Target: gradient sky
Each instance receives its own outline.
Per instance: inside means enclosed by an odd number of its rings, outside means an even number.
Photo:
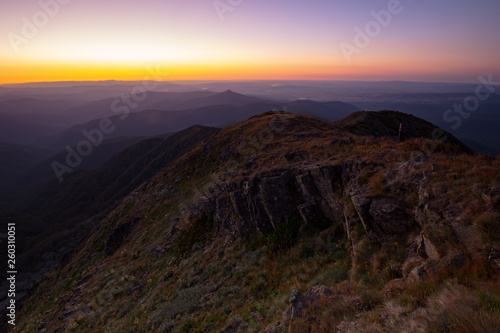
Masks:
[[[446,82],[476,82],[478,76],[492,74],[500,79],[500,0],[401,0],[402,13],[392,16],[391,22],[348,62],[341,50],[341,43],[353,44],[355,26],[364,29],[368,22],[374,20],[369,11],[387,10],[389,1],[371,0],[243,0],[220,20],[211,0],[66,0],[68,4],[60,5],[59,12],[48,20],[48,24],[19,46],[19,52],[15,52],[10,40],[15,33],[22,38],[23,16],[33,23],[33,17],[42,11],[40,2],[49,3],[57,0],[0,0],[0,83],[67,80],[142,79],[148,75],[147,67],[160,68],[164,79],[174,80],[197,79],[307,79],[437,81]],[[226,4],[231,0],[220,0]]]

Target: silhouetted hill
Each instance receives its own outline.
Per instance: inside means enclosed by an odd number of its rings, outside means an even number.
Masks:
[[[324,120],[331,121],[335,121],[343,118],[354,112],[361,110],[354,105],[348,104],[341,102],[336,101],[328,102],[319,102],[308,100],[298,100],[286,104],[287,111],[294,113],[316,117]]]
[[[401,137],[401,141],[407,140],[413,138],[424,138],[436,140],[445,140],[450,143],[454,144],[463,151],[472,154],[472,150],[465,145],[459,140],[449,133],[441,129],[429,122],[415,116],[396,111],[362,111],[354,113],[343,119],[334,123],[339,127],[357,135],[380,137],[387,136],[397,140],[400,124],[402,125]]]
[[[228,91],[211,95],[210,96],[193,99],[176,105],[177,110],[189,109],[193,109],[216,105],[226,105],[241,106],[263,102],[263,100],[258,98],[248,96],[234,92],[230,90],[226,90]]]
[[[193,126],[184,130],[168,136],[166,139],[158,138],[150,138],[129,146],[114,155],[101,165],[86,171],[82,171],[60,183],[54,176],[37,186],[37,190],[22,202],[23,211],[55,222],[90,217],[91,212],[102,212],[106,210],[145,181],[151,178],[168,165],[177,157],[181,156],[199,142],[219,130],[214,128],[199,126]]]
[[[500,133],[496,130],[500,125],[500,94],[491,94],[487,100],[481,102],[476,110],[472,112],[466,112],[463,117],[458,113],[454,112],[446,114],[457,106],[463,105],[464,101],[470,96],[470,93],[442,93],[398,94],[390,94],[380,97],[381,101],[369,102],[364,101],[357,104],[367,110],[391,109],[413,114],[418,117],[422,118],[440,127],[454,135],[455,137],[478,142],[479,146],[475,145],[474,149],[480,151],[486,148],[488,153],[497,154],[500,150]]]

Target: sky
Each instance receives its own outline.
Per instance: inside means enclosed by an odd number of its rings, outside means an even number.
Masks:
[[[479,75],[500,76],[500,0],[220,0],[0,0],[0,83],[78,80],[139,80],[147,77],[154,67],[164,80],[263,80],[267,79],[314,80],[357,80],[380,81],[393,80],[439,82],[476,82]]]

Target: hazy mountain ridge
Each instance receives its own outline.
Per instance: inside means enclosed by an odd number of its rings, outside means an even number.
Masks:
[[[284,104],[279,102],[267,101],[243,95],[229,91],[223,93],[211,94],[207,97],[202,97],[171,104],[166,103],[162,110],[147,110],[129,113],[125,116],[117,115],[109,117],[116,129],[106,137],[117,137],[131,135],[139,136],[160,134],[170,132],[175,132],[187,127],[199,124],[206,126],[221,127],[230,125],[271,109],[279,109],[286,108],[293,112],[316,116],[331,121],[341,119],[351,112],[358,111],[357,107],[340,102],[331,102],[323,103],[311,101],[296,101]],[[42,140],[47,147],[60,148],[68,144],[72,145],[78,143],[82,138],[82,130],[87,129],[99,128],[100,119],[96,119],[84,124],[74,126],[54,136]],[[193,109],[181,109],[188,107],[197,107]],[[170,108],[182,108],[173,110]]]
[[[133,99],[127,102],[135,107],[128,107],[125,101],[130,95],[133,88],[143,86],[143,82],[104,81],[100,82],[46,83],[4,86],[0,93],[0,112],[2,113],[2,102],[12,103],[27,99],[41,100],[37,116],[35,110],[21,108],[14,114],[0,116],[2,125],[0,141],[16,144],[33,145],[44,148],[62,148],[67,144],[72,145],[78,142],[78,132],[72,136],[68,127],[78,124],[94,125],[93,119],[114,116],[113,107],[126,107],[134,113],[150,110],[172,111],[179,110],[190,110],[218,105],[233,105],[239,108],[250,101],[262,104],[263,108],[253,110],[254,115],[270,109],[282,109],[286,106],[292,112],[315,116],[331,121],[340,119],[355,111],[390,109],[413,114],[443,128],[455,136],[469,142],[477,141],[476,149],[496,154],[500,151],[498,133],[500,103],[498,94],[492,93],[487,100],[481,102],[478,109],[462,121],[457,129],[455,120],[447,122],[443,119],[445,112],[474,94],[477,84],[465,84],[404,82],[307,81],[230,81],[212,82],[206,81],[152,82],[153,91],[148,91],[145,100],[137,103]],[[148,135],[176,131],[197,123],[208,126],[229,125],[220,120],[207,123],[183,121],[179,126],[154,133],[123,133],[119,136]],[[357,105],[353,110],[339,105],[337,119],[328,118],[328,105],[334,100]],[[80,105],[55,113],[44,107],[59,102],[52,110],[60,110],[62,105],[76,103]],[[223,97],[228,88],[237,97],[235,101]],[[234,121],[242,121],[251,115],[241,112],[242,116]],[[307,106],[300,104],[308,101],[317,101]],[[155,113],[152,118],[161,117]],[[45,109],[48,114],[39,111]],[[493,90],[499,87],[492,85]]]

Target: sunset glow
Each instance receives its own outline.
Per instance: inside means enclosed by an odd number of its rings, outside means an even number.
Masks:
[[[236,79],[392,80],[470,82],[482,74],[500,74],[500,41],[497,19],[500,15],[500,3],[496,1],[407,1],[364,1],[322,0],[311,2],[295,0],[263,1],[234,1],[222,11],[214,6],[214,2],[205,0],[175,1],[163,0],[131,1],[72,1],[42,0],[3,3],[0,15],[0,28],[4,37],[0,41],[0,83],[76,80],[136,80],[146,77],[148,67],[161,68],[165,80]],[[344,44],[355,48],[347,59]],[[355,36],[360,29],[365,37]],[[383,16],[392,8],[391,17]]]

